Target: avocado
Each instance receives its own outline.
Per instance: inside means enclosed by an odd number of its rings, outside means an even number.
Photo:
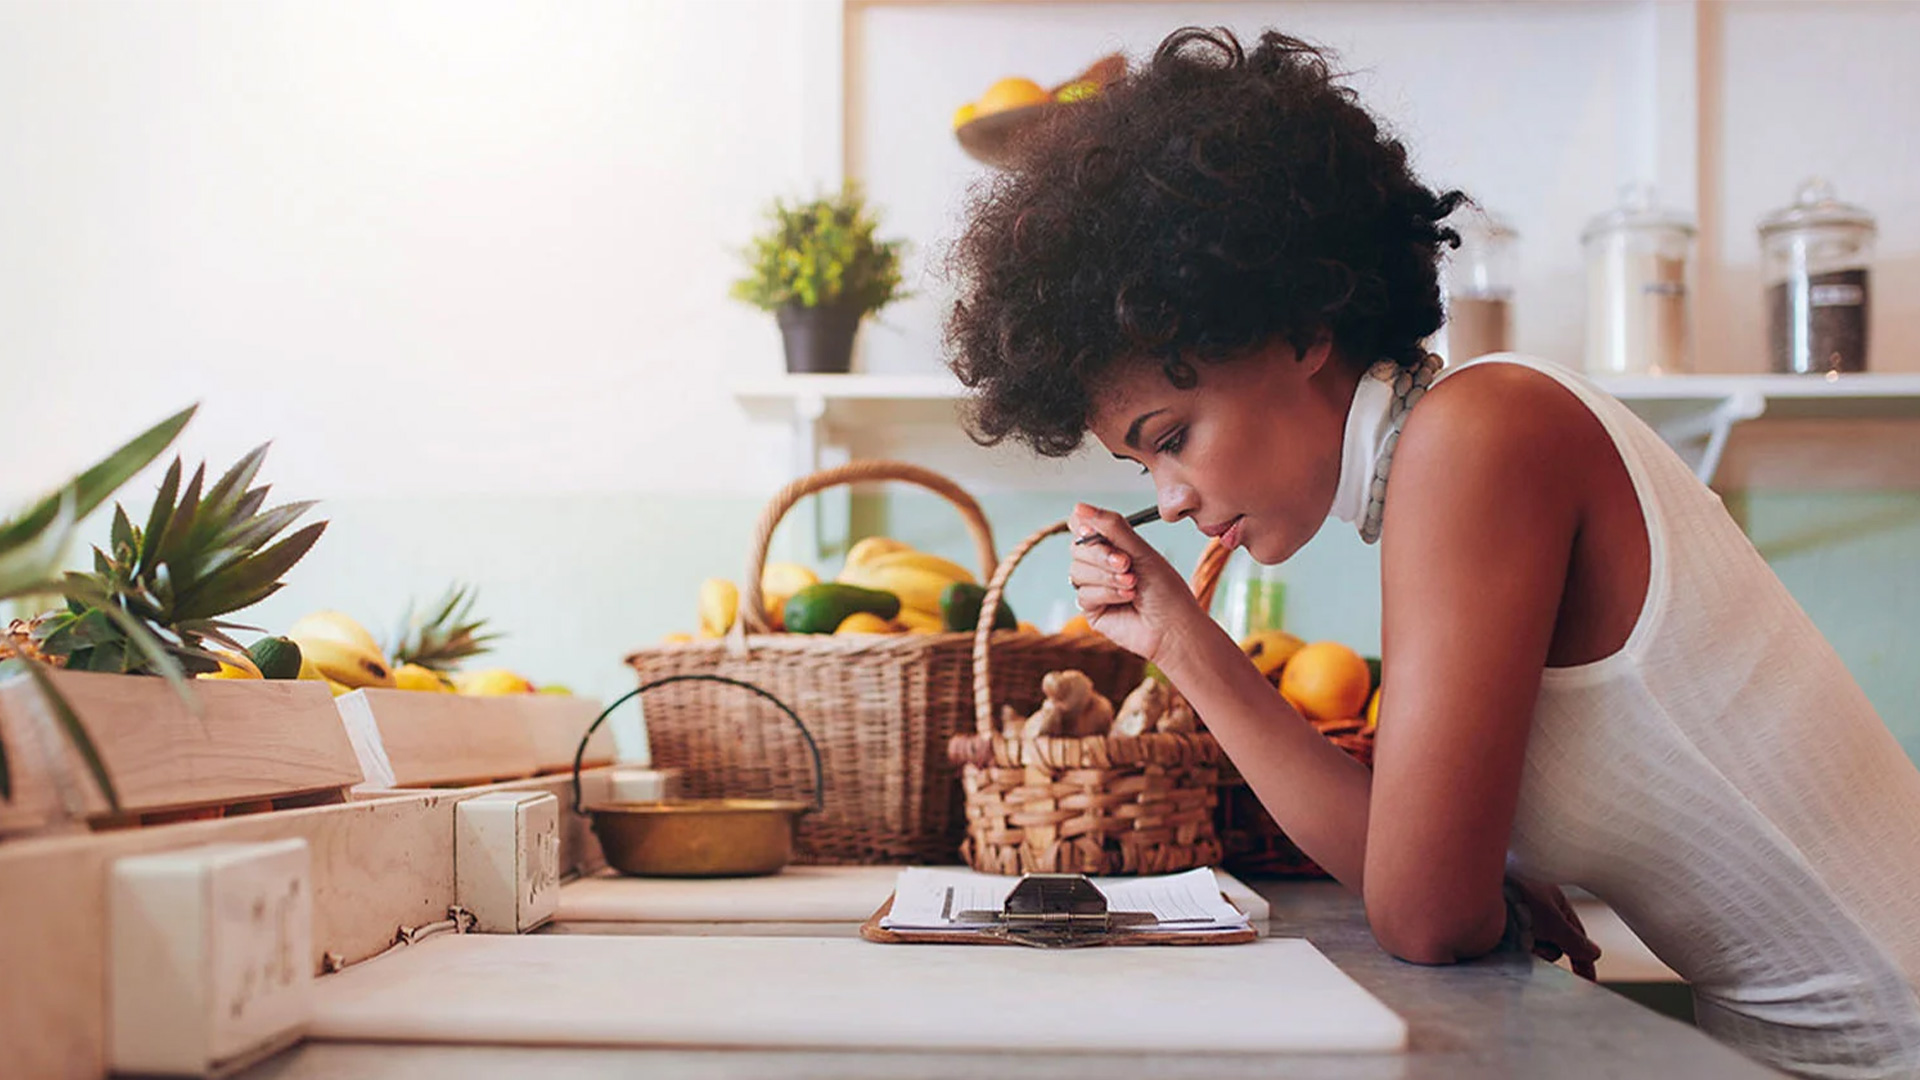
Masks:
[[[971,632],[976,628],[987,589],[977,584],[965,582],[954,582],[943,591],[940,604],[943,628],[950,632]],[[1011,630],[1018,628],[1018,618],[1003,596],[995,612],[994,629]]]
[[[302,653],[298,644],[287,637],[267,637],[259,640],[247,649],[247,654],[266,680],[289,680],[298,678],[302,664]]]
[[[792,596],[783,609],[784,627],[788,632],[801,633],[831,634],[847,616],[857,612],[867,612],[885,619],[893,619],[900,612],[900,599],[893,593],[840,583],[824,582],[804,587]]]

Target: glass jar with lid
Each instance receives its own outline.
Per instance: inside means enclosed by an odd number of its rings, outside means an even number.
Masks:
[[[1758,227],[1764,262],[1771,370],[1781,373],[1822,374],[1866,371],[1868,357],[1869,271],[1877,228],[1871,213],[1837,200],[1830,185],[1816,177],[1802,184],[1794,203],[1762,218]]]
[[[1696,229],[1688,214],[1658,207],[1652,187],[1636,184],[1623,189],[1619,206],[1592,219],[1582,233],[1587,279],[1587,337],[1584,366],[1589,373],[1606,375],[1675,373],[1688,370],[1691,364],[1688,310],[1689,262]]]
[[[1511,350],[1517,232],[1501,218],[1478,208],[1472,208],[1450,224],[1460,234],[1461,244],[1449,257],[1447,273],[1447,309],[1444,353],[1449,364],[1461,363],[1479,356]]]

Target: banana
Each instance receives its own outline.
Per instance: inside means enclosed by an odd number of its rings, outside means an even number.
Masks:
[[[297,621],[284,635],[301,643],[308,639],[333,640],[379,656],[384,656],[381,644],[360,624],[342,612],[326,610],[310,614]]]
[[[711,638],[723,637],[731,628],[737,614],[738,598],[738,588],[730,580],[714,578],[703,581],[699,589],[697,604],[700,636]]]
[[[302,638],[289,633],[301,648],[303,659],[309,660],[316,671],[330,681],[350,688],[375,687],[394,687],[394,677],[387,662],[377,649],[368,650],[330,638]]]
[[[862,565],[881,555],[893,552],[913,550],[909,544],[883,536],[866,537],[853,545],[846,555],[845,562],[847,566]]]
[[[1306,643],[1299,638],[1286,632],[1269,630],[1253,633],[1240,642],[1241,649],[1253,662],[1262,675],[1271,679]]]
[[[883,569],[872,566],[851,566],[844,569],[838,579],[841,583],[850,584],[892,593],[899,598],[904,609],[911,609],[938,616],[940,598],[948,586],[954,584],[952,579],[918,567],[896,566]]]
[[[961,565],[935,555],[909,549],[885,554],[872,559],[867,565],[880,570],[887,570],[899,567],[917,568],[945,577],[949,580],[977,584],[974,575]]]

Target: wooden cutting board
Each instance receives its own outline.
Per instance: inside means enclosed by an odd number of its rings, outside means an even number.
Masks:
[[[839,1049],[1175,1052],[1396,1052],[1406,1049],[1406,1024],[1303,939],[1267,939],[1244,945],[1050,950],[974,946],[884,945],[834,938],[504,936],[471,934],[434,937],[316,982],[310,1039],[423,1043]]]
[[[768,877],[699,880],[625,877],[611,872],[562,886],[555,921],[559,923],[616,922],[667,923],[821,923],[860,924],[891,895],[900,866],[823,867],[795,866]],[[1258,932],[1265,934],[1271,908],[1263,897],[1224,871],[1215,871],[1224,895],[1248,915]]]

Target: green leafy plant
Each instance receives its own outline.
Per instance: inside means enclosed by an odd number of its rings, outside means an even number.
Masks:
[[[905,241],[877,241],[874,236],[878,224],[858,188],[849,182],[837,195],[795,204],[776,198],[767,213],[767,227],[741,253],[749,272],[733,284],[731,296],[765,310],[776,311],[787,306],[818,307],[846,303],[864,315],[908,294],[902,290],[900,263]]]
[[[251,487],[267,452],[265,444],[250,452],[203,492],[206,466],[199,466],[183,489],[181,459],[172,461],[142,529],[116,503],[109,550],[94,549],[94,571],[68,574],[62,587],[69,609],[44,621],[34,634],[42,652],[63,658],[70,669],[134,674],[205,673],[216,671],[222,660],[206,645],[210,641],[238,654],[246,650],[227,631],[255,628],[227,621],[224,616],[262,601],[282,587],[281,576],[304,556],[325,529],[326,522],[312,523],[276,542],[272,541],[315,503],[298,502],[263,510],[269,486]],[[160,641],[159,652],[138,647],[141,635]]]
[[[195,413],[193,406],[153,426],[15,518],[0,523],[0,602],[68,590],[58,569],[77,524],[168,447]],[[73,744],[111,807],[118,811],[118,797],[90,735],[48,675],[44,658],[27,629],[11,629],[0,641],[0,673],[22,671],[34,681],[65,735]],[[166,659],[159,643],[130,620],[125,633],[134,647],[158,659]],[[12,799],[12,774],[4,743],[0,740],[0,801]],[[186,689],[177,668],[170,673],[178,688]],[[105,601],[104,594],[88,594],[91,600]]]

